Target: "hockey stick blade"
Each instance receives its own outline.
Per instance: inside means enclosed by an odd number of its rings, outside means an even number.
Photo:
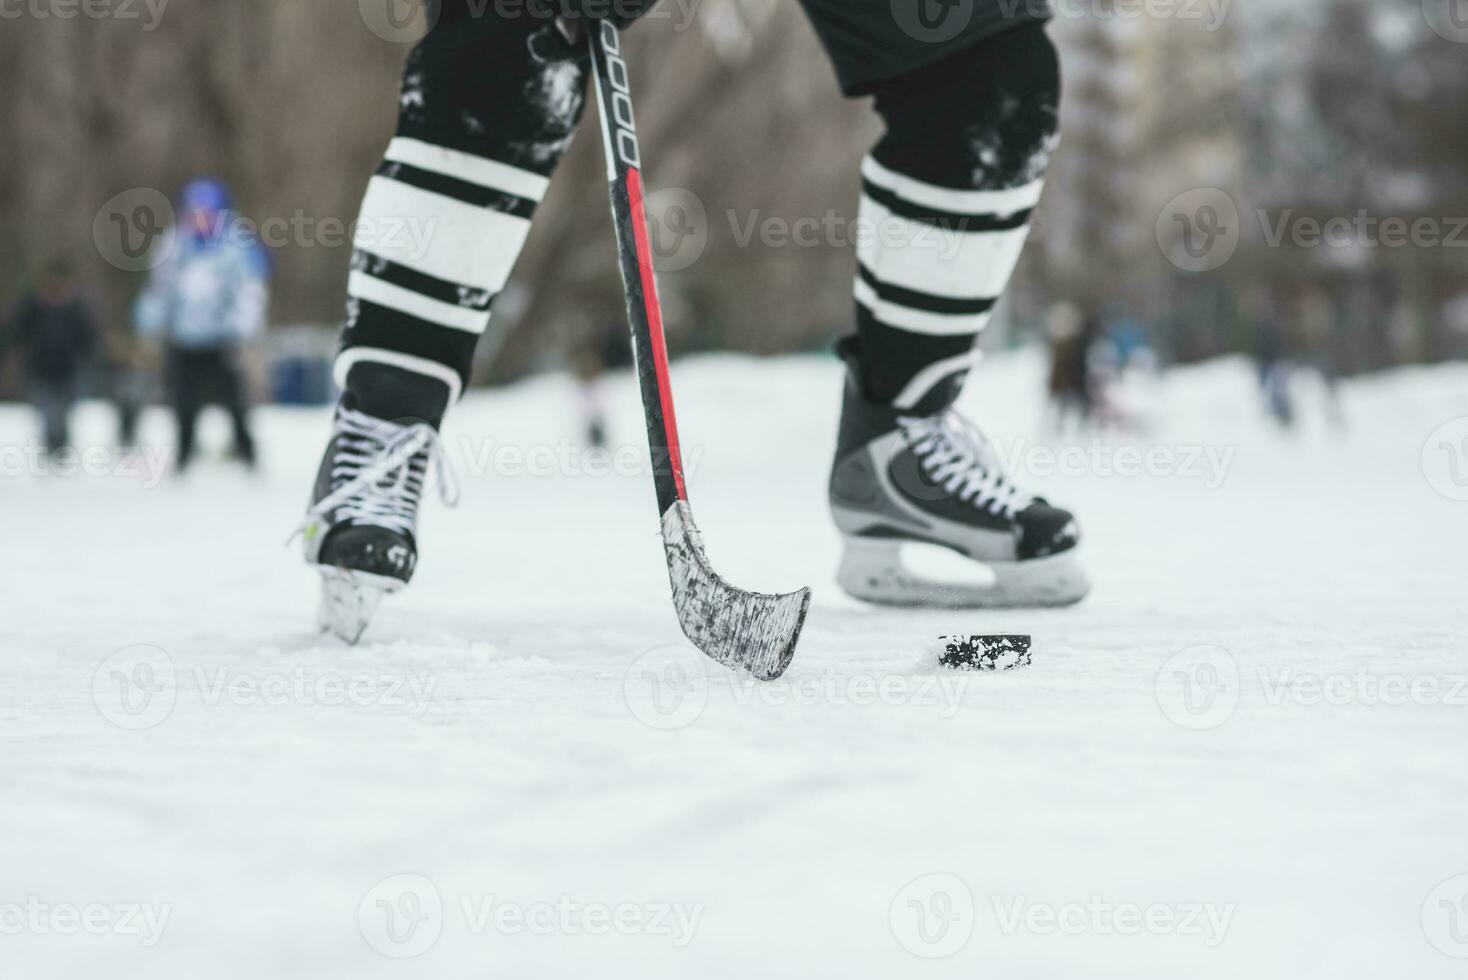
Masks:
[[[762,682],[781,678],[792,660],[813,593],[807,588],[794,593],[775,595],[749,592],[728,584],[712,569],[687,502],[679,501],[664,515],[663,534],[675,609],[684,633],[692,643],[712,659],[729,668],[747,671]]]
[[[689,505],[670,382],[666,343],[654,269],[641,172],[641,153],[633,111],[628,67],[622,55],[621,33],[607,20],[587,32],[601,118],[611,201],[635,361],[654,464],[654,477],[674,605],[683,633],[707,656],[726,667],[746,671],[764,682],[780,678],[791,663],[812,595],[808,588],[785,596],[746,592],[727,584],[711,567]]]

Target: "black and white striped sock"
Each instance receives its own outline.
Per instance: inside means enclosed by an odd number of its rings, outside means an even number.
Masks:
[[[337,362],[340,375],[361,359],[392,364],[442,378],[455,392],[466,383],[476,343],[489,325],[491,305],[504,286],[529,233],[532,215],[550,184],[546,177],[514,166],[400,135],[389,146],[384,163],[371,180],[361,210],[357,245],[349,282],[348,342]]]
[[[977,358],[976,343],[1018,264],[1042,190],[1048,158],[1056,143],[1059,72],[1057,55],[1040,23],[1010,30],[974,48],[875,88],[877,109],[887,124],[887,133],[862,166],[863,188],[856,293],[860,364],[868,396],[914,415],[930,415],[952,404]]]
[[[583,109],[585,64],[579,59],[539,62],[527,42],[531,33],[544,27],[543,20],[464,16],[444,19],[412,53],[404,76],[398,131],[367,188],[357,227],[346,323],[335,371],[339,383],[351,393],[354,366],[381,365],[440,380],[448,387],[451,404],[469,382],[476,345],[490,323],[492,303],[504,288],[528,236],[534,214],[549,187],[550,179]]]
[[[975,361],[975,345],[1012,273],[1028,236],[1030,216],[1044,187],[1041,179],[1007,190],[962,190],[943,187],[901,175],[870,157],[863,164],[862,228],[874,230],[861,238],[855,289],[863,350],[887,352],[877,376],[884,382],[875,395],[903,410],[924,415],[950,401]]]

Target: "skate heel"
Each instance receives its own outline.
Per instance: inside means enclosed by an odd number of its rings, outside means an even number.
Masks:
[[[837,576],[839,585],[853,597],[876,603],[897,603],[908,591],[901,586],[902,570],[900,542],[895,540],[856,537],[844,535],[844,549]]]

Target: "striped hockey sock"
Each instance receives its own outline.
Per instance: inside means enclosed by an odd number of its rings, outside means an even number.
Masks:
[[[1012,275],[1025,244],[1050,155],[1056,143],[1059,84],[1058,57],[1041,24],[1032,24],[1005,32],[972,49],[875,88],[876,104],[888,131],[862,166],[861,231],[855,289],[861,371],[868,397],[913,415],[930,415],[952,404],[976,359],[975,346]]]
[[[586,63],[581,56],[542,61],[532,50],[531,35],[546,28],[542,19],[446,15],[410,56],[403,82],[398,130],[365,193],[357,229],[345,329],[335,368],[336,378],[358,405],[388,416],[409,414],[435,422],[469,382],[476,345],[490,324],[492,304],[505,286],[529,234],[532,219],[583,112]],[[374,408],[384,385],[384,368],[442,382],[428,409],[421,393]]]

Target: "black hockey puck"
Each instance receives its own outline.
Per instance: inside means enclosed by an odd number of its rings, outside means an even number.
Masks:
[[[940,663],[948,669],[970,671],[1003,671],[1029,666],[1032,661],[1031,655],[1032,637],[1027,635],[957,635],[940,637]]]

